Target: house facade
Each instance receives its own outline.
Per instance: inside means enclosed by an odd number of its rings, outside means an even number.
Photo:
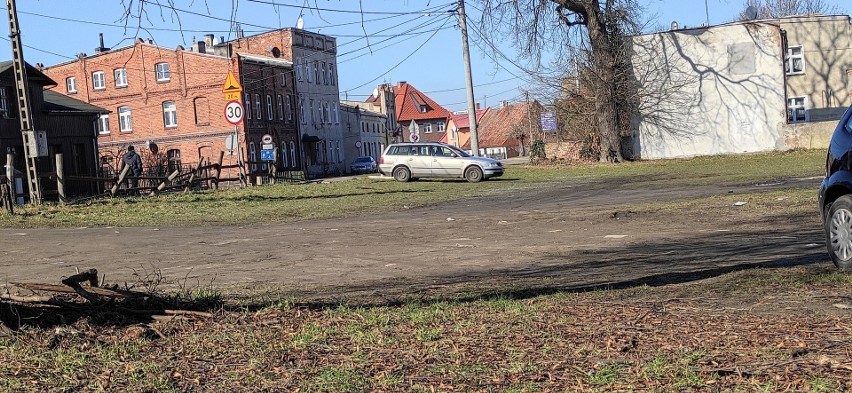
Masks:
[[[47,135],[48,157],[37,157],[37,167],[40,174],[56,171],[55,154],[62,153],[64,173],[69,176],[95,176],[98,172],[98,141],[95,127],[96,121],[106,110],[54,92],[48,89],[58,84],[35,68],[27,65],[27,74],[29,83],[31,111],[34,130],[45,131]],[[16,93],[16,85],[12,61],[0,62],[0,151],[15,154],[14,167],[24,173],[25,161]],[[65,185],[66,194],[70,196],[94,195],[100,191],[95,183],[76,181],[68,181]],[[44,198],[48,200],[56,199],[56,183],[42,179],[41,183]],[[29,191],[24,179],[17,179],[16,189],[21,196]]]
[[[395,138],[394,142],[428,141],[437,142],[443,139],[446,133],[446,127],[450,112],[423,93],[405,81],[401,81],[390,88],[394,96],[393,103],[395,107],[394,111],[398,126],[397,132],[393,133]],[[383,108],[389,101],[385,96],[388,88],[381,85],[377,92],[366,100],[371,103],[377,103]]]
[[[783,137],[779,127],[786,123],[782,33],[777,23],[770,21],[752,21],[700,28],[675,30],[633,37],[629,43],[636,91],[627,92],[635,99],[635,108],[630,124],[632,140],[632,154],[634,158],[651,159],[765,151],[783,147]]]
[[[467,111],[459,111],[451,114],[448,120],[447,132],[441,141],[442,142],[461,147],[470,145],[470,128],[469,115]],[[482,118],[491,108],[479,109],[479,104],[476,104],[477,109],[476,114],[476,118],[477,124],[480,124]]]
[[[141,156],[145,167],[162,167],[169,172],[175,170],[187,171],[199,161],[214,162],[221,151],[225,151],[225,138],[234,132],[234,127],[224,119],[223,110],[226,104],[222,91],[222,85],[229,70],[235,70],[238,64],[230,58],[206,53],[160,47],[140,39],[131,46],[117,49],[99,48],[98,53],[90,56],[80,54],[76,60],[44,68],[43,73],[60,82],[52,91],[110,110],[108,114],[101,115],[97,122],[99,155],[103,170],[116,170],[128,145],[133,145]],[[225,157],[225,164],[236,163],[236,154]]]
[[[665,158],[713,154],[749,152],[795,148],[826,148],[839,118],[852,102],[852,41],[850,17],[846,15],[805,15],[773,19],[734,22],[722,25],[690,29],[681,29],[634,37],[630,43],[633,54],[633,70],[637,87],[635,94],[638,108],[631,121],[633,156],[644,158]]]
[[[293,104],[299,120],[295,123],[299,136],[299,153],[303,159],[304,167],[309,177],[318,177],[343,173],[347,167],[343,151],[343,142],[339,105],[339,89],[337,81],[336,38],[295,28],[285,28],[250,36],[237,38],[227,43],[230,53],[242,55],[255,55],[284,60],[293,64],[295,94]]]
[[[529,144],[529,135],[540,133],[537,120],[543,108],[537,101],[527,102],[509,103],[503,100],[499,108],[489,109],[483,113],[477,127],[479,141],[479,155],[499,159],[515,157],[525,154],[525,143]],[[471,151],[469,136],[467,141],[462,147],[466,150]]]
[[[370,156],[377,160],[381,155],[388,142],[388,134],[386,129],[387,117],[384,113],[367,110],[359,106],[341,103],[340,107],[344,132],[344,144],[345,148],[344,155],[348,160],[347,165],[357,157]]]

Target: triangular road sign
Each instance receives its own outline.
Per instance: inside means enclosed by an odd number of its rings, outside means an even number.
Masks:
[[[241,86],[231,71],[229,71],[227,77],[223,86],[223,93],[239,93],[243,90]]]

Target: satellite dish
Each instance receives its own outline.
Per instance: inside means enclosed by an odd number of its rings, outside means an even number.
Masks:
[[[678,21],[672,21],[671,24],[671,30],[676,30],[680,27],[679,26],[677,22]]]
[[[757,8],[753,6],[749,6],[745,11],[745,15],[747,20],[754,20],[757,18],[758,14]]]
[[[375,88],[372,93],[372,96],[378,98],[379,96],[379,92],[378,88]]]
[[[299,29],[303,29],[304,23],[304,21],[302,17],[301,16],[297,19],[296,28]]]

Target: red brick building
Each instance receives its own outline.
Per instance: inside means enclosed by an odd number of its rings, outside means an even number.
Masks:
[[[116,168],[128,145],[134,145],[142,157],[145,167],[186,170],[202,159],[206,162],[216,162],[221,151],[226,151],[225,137],[234,133],[234,127],[225,120],[223,84],[230,70],[243,82],[246,114],[238,129],[244,158],[252,161],[251,146],[258,150],[260,138],[267,132],[274,136],[276,147],[286,145],[288,160],[282,169],[301,168],[301,160],[292,161],[292,150],[289,145],[296,140],[294,115],[288,117],[286,113],[286,97],[293,96],[292,64],[256,57],[252,59],[238,56],[227,50],[227,45],[217,44],[213,35],[207,35],[190,50],[159,47],[139,39],[134,45],[114,50],[100,47],[95,55],[79,55],[77,60],[43,68],[42,72],[58,82],[55,91],[112,111],[98,119],[99,158],[104,166]],[[237,155],[226,155],[225,164],[235,163]],[[265,165],[249,165],[250,170],[261,171]],[[269,112],[270,100],[272,104],[272,117]],[[260,108],[262,113],[252,112]]]

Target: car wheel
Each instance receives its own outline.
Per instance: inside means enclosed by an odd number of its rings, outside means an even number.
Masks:
[[[475,166],[471,166],[466,170],[464,175],[466,180],[469,182],[474,183],[481,181],[483,178],[483,173],[480,168]]]
[[[825,223],[826,242],[828,251],[834,264],[842,270],[852,270],[852,196],[844,195],[831,204]]]
[[[411,180],[411,174],[408,168],[404,167],[398,167],[393,170],[393,175],[394,179],[400,182],[407,182]]]

